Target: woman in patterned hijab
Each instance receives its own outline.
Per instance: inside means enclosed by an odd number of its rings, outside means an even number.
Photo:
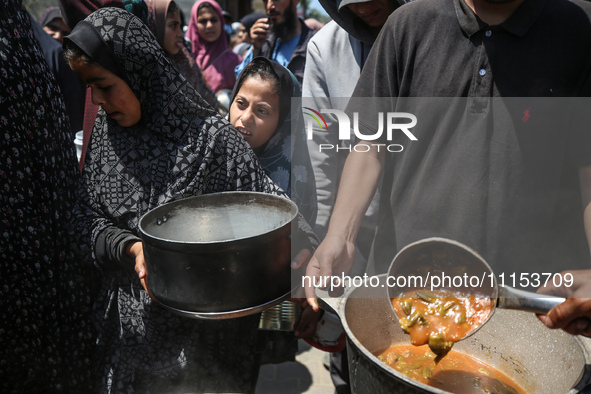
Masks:
[[[233,89],[229,114],[230,121],[254,150],[264,170],[271,179],[286,191],[308,223],[316,223],[317,202],[314,175],[307,146],[301,111],[291,111],[292,98],[301,96],[301,92],[296,78],[288,69],[275,62],[263,57],[257,57],[244,68]],[[298,350],[293,331],[271,332],[262,329],[259,336],[272,356],[275,362],[293,361]],[[287,300],[283,303],[265,312],[283,319],[284,311],[293,307]],[[309,307],[306,314],[315,313]]]
[[[234,87],[231,97],[230,121],[240,132],[242,124],[238,119],[245,111],[245,105],[256,105],[240,98],[241,89],[247,80],[254,78],[253,89],[260,90],[268,83],[275,88],[267,89],[278,97],[279,106],[276,110],[278,118],[271,134],[257,143],[253,143],[252,134],[245,137],[255,152],[262,166],[269,177],[284,190],[297,205],[300,211],[308,223],[315,223],[317,207],[315,183],[313,171],[307,145],[301,111],[291,112],[291,100],[295,97],[301,97],[301,91],[295,76],[286,68],[275,62],[263,57],[257,57],[247,65],[240,75]],[[257,130],[250,130],[258,135]]]
[[[82,177],[85,184],[78,214],[80,241],[101,271],[101,287],[95,307],[98,333],[97,365],[101,391],[207,392],[250,392],[254,390],[258,369],[258,361],[254,354],[258,315],[224,321],[200,321],[177,316],[154,303],[142,285],[146,276],[141,242],[137,235],[138,220],[148,210],[175,199],[209,193],[233,190],[250,190],[274,193],[282,193],[263,172],[251,150],[236,131],[208,105],[172,65],[145,24],[128,12],[114,8],[102,8],[83,20],[64,41],[65,51],[74,70],[92,89],[93,102],[101,105],[91,138]]]

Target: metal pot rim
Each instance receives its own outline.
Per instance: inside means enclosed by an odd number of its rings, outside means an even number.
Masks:
[[[294,202],[287,198],[268,193],[249,191],[230,191],[226,192],[211,193],[179,199],[168,202],[150,210],[142,215],[138,223],[138,230],[142,239],[147,239],[171,246],[176,245],[180,246],[185,245],[191,245],[214,246],[218,249],[220,245],[231,245],[237,242],[249,241],[255,238],[265,236],[281,230],[285,226],[290,224],[298,216],[298,207]],[[164,210],[170,211],[176,207],[186,204],[190,200],[201,200],[222,195],[244,195],[242,196],[251,195],[254,197],[273,199],[291,207],[291,214],[289,220],[277,227],[266,232],[254,235],[244,237],[225,240],[199,241],[182,241],[163,238],[155,236],[147,232],[144,224],[150,216],[160,216],[154,213]]]
[[[427,392],[439,394],[449,394],[449,392],[427,385],[409,377],[394,369],[388,366],[380,360],[361,343],[353,333],[349,326],[345,311],[347,303],[352,298],[351,296],[358,288],[352,287],[346,289],[342,295],[331,301],[327,291],[316,288],[317,298],[323,307],[338,315],[347,336],[347,340],[351,342],[358,350],[383,372],[400,380],[405,384],[414,388],[418,388]],[[591,380],[591,373],[584,367],[582,372],[575,384],[567,393],[578,393],[577,386],[584,384],[588,384]],[[573,336],[574,341],[579,348],[587,364],[588,364],[591,356],[587,351],[581,339],[577,336]],[[383,280],[388,274],[381,274],[376,276]]]
[[[166,309],[167,309],[176,314],[184,317],[207,320],[216,320],[237,318],[254,314],[261,312],[278,304],[284,301],[290,297],[291,291],[273,300],[257,306],[232,311],[218,312],[201,312],[187,311],[172,307],[159,302],[159,305]]]

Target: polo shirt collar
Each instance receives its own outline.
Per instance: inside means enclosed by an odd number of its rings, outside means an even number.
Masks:
[[[525,35],[533,25],[543,9],[547,0],[525,0],[517,9],[511,17],[498,26],[503,29],[517,36],[521,37]],[[457,17],[460,27],[465,34],[469,37],[489,26],[477,17],[470,7],[466,4],[464,0],[453,0]]]

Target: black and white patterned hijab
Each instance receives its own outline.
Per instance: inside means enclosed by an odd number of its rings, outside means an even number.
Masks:
[[[141,216],[150,209],[169,201],[194,195],[233,190],[250,190],[282,194],[281,190],[266,177],[253,152],[241,136],[207,104],[180,73],[172,65],[148,28],[141,20],[124,10],[116,8],[101,8],[79,23],[66,40],[78,46],[95,61],[125,80],[141,103],[142,116],[139,123],[130,127],[121,127],[101,109],[98,114],[92,134],[83,172],[85,200],[88,205],[84,216],[94,218],[87,224],[92,230],[92,242],[106,226],[114,226],[134,231]]]

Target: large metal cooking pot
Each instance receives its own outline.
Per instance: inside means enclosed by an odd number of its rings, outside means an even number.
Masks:
[[[453,349],[473,356],[503,372],[529,393],[579,393],[589,380],[588,366],[591,362],[587,338],[572,336],[558,330],[548,330],[532,313],[499,309],[481,329],[468,338],[455,344]],[[348,289],[341,298],[330,298],[325,291],[317,290],[317,296],[322,307],[338,314],[347,335],[347,347],[351,388],[353,393],[446,393],[441,390],[425,385],[406,376],[381,362],[373,353],[395,345],[410,344],[409,336],[403,332],[390,305],[386,290],[386,274],[378,276],[380,283],[374,282],[375,287],[369,286]]]
[[[186,317],[212,319],[239,317],[259,312],[276,304],[287,298],[291,291],[291,224],[297,214],[297,206],[288,199],[264,193],[250,192],[225,192],[192,197],[165,204],[147,213],[140,219],[139,228],[142,240],[148,275],[147,280],[149,289],[162,306]]]

